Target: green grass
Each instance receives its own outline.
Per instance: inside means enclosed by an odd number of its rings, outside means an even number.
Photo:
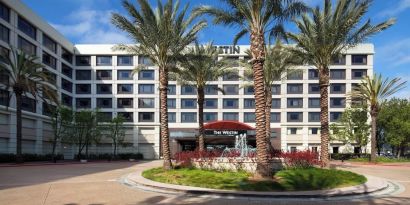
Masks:
[[[399,158],[401,159],[395,158],[381,157],[377,157],[376,160],[377,163],[395,163],[406,162],[410,162],[410,159],[408,158]],[[369,162],[369,158],[353,158],[355,159],[351,159],[348,161],[357,162]]]
[[[333,188],[357,185],[366,182],[366,177],[351,172],[332,169],[321,169],[317,168],[303,169],[291,169],[279,171],[275,175],[274,180],[268,181],[256,181],[251,179],[251,174],[242,171],[238,172],[204,170],[183,168],[165,171],[161,168],[154,168],[143,172],[143,177],[156,181],[164,183],[219,189],[249,191],[290,191],[313,190],[329,189]]]

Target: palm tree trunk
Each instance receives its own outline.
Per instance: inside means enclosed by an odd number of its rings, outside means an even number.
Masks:
[[[376,136],[377,118],[377,109],[374,105],[373,107],[372,105],[370,113],[371,117],[371,148],[370,161],[374,163],[376,162]]]
[[[22,150],[22,92],[20,91],[16,91],[15,89],[16,101],[16,162],[19,163],[23,163]]]
[[[257,163],[255,177],[260,178],[271,178],[273,173],[269,161],[269,155],[267,147],[265,129],[266,131],[265,125],[266,121],[265,116],[265,105],[266,107],[265,98],[264,71],[263,67],[265,55],[265,51],[264,32],[260,30],[253,30],[251,34],[251,51],[253,59],[252,58],[253,77],[254,75],[255,109],[256,133]]]
[[[329,143],[329,119],[328,114],[329,116],[328,106],[329,108],[328,101],[328,97],[329,75],[329,68],[327,67],[323,67],[319,68],[319,75],[320,97],[320,111],[321,133],[321,160],[323,164],[322,166],[327,167],[329,166],[329,153],[328,149]]]
[[[204,130],[204,128],[203,112],[204,98],[204,89],[203,87],[199,87],[197,88],[198,108],[198,118],[199,138],[198,137],[199,150],[201,151],[205,150]]]
[[[272,153],[273,149],[270,139],[271,139],[271,126],[270,120],[271,122],[271,116],[272,98],[272,90],[271,86],[267,85],[265,87],[266,102],[265,113],[266,122],[265,124],[266,140],[268,147],[268,151]]]
[[[160,89],[159,87],[160,95],[160,125],[161,131],[162,151],[164,161],[163,164],[163,169],[168,170],[172,169],[169,141],[168,117],[167,101],[168,83],[168,70],[165,68],[160,68],[159,76],[160,78]]]

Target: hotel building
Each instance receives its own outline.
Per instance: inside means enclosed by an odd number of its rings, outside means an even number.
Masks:
[[[12,46],[39,57],[44,65],[44,69],[53,80],[62,104],[75,110],[99,108],[103,115],[110,118],[121,114],[126,120],[126,141],[130,146],[120,148],[120,152],[140,152],[148,159],[160,158],[159,85],[159,71],[145,56],[135,56],[122,52],[112,50],[113,45],[73,44],[19,0],[1,0],[0,5],[0,49],[7,51]],[[320,118],[318,76],[317,72],[313,66],[298,66],[300,71],[274,84],[272,93],[273,99],[271,114],[272,141],[273,147],[285,150],[301,150],[308,149],[317,150],[320,146]],[[244,86],[248,83],[237,77],[244,74],[244,68],[237,66],[238,75],[228,75],[210,83],[206,89],[204,117],[208,131],[217,130],[247,132],[249,136],[249,143],[254,145],[254,131],[255,105],[252,87]],[[335,122],[350,103],[346,96],[364,75],[373,75],[373,63],[374,49],[372,44],[362,44],[347,51],[343,57],[334,62],[330,69],[329,106],[329,122]],[[196,91],[193,87],[179,85],[174,81],[170,81],[168,105],[171,148],[173,152],[194,148],[197,131],[197,114]],[[51,152],[51,139],[53,134],[46,103],[25,96],[23,103],[23,153],[47,154]],[[14,153],[16,148],[16,129],[15,100],[13,95],[10,102],[7,98],[8,90],[0,89],[0,153]],[[249,46],[218,46],[221,58],[225,57],[237,61],[244,59]],[[207,136],[206,141],[208,145],[232,145],[235,137],[229,134],[224,136]],[[92,146],[90,153],[111,153],[113,149],[109,139],[102,139],[101,143]],[[67,158],[72,158],[77,150],[75,145],[60,144],[58,150]],[[331,142],[329,152],[342,152],[346,151],[341,142]],[[148,68],[134,75],[130,73],[137,64],[146,64]],[[222,88],[226,93],[217,92],[217,87]],[[1,82],[8,79],[3,76]]]

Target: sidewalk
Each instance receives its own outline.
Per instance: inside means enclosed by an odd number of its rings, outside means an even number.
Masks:
[[[339,160],[336,160],[329,162],[333,165],[343,165],[347,166],[354,165],[374,166],[391,166],[396,167],[394,166],[401,167],[410,167],[410,162],[405,162],[387,163],[380,163],[362,162],[357,162],[345,161],[343,162]]]
[[[55,163],[54,163],[50,161],[39,161],[35,162],[15,163],[0,163],[0,168],[3,167],[13,167],[32,166],[39,166],[58,165],[64,165],[81,164],[85,164],[104,163],[108,163],[127,162],[133,162],[142,161],[140,160],[131,161],[125,160],[114,160],[110,161],[106,160],[94,160],[83,163],[77,160],[60,160]]]
[[[250,197],[250,196],[257,197],[288,197],[311,198],[322,198],[340,196],[359,195],[363,194],[367,194],[375,192],[380,191],[387,188],[388,184],[386,180],[376,177],[370,176],[366,176],[368,180],[365,184],[350,187],[338,188],[327,190],[305,191],[270,192],[242,191],[223,190],[219,190],[206,188],[185,186],[179,185],[167,184],[153,181],[142,177],[142,172],[147,169],[154,168],[160,166],[157,160],[146,164],[146,166],[137,168],[136,172],[132,173],[127,176],[128,181],[135,183],[135,185],[143,186],[161,190],[172,191],[194,194],[205,194]]]

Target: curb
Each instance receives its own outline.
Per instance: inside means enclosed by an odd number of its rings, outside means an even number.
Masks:
[[[153,181],[142,177],[142,171],[139,170],[126,176],[127,181],[134,183],[136,185],[167,191],[171,191],[183,193],[187,194],[204,195],[234,196],[237,197],[252,197],[269,198],[273,197],[278,198],[327,198],[344,196],[363,195],[381,191],[388,187],[387,181],[381,178],[365,175],[367,182],[363,184],[350,187],[338,188],[327,190],[305,191],[297,191],[275,192],[242,191],[222,190],[187,186],[168,184]]]

